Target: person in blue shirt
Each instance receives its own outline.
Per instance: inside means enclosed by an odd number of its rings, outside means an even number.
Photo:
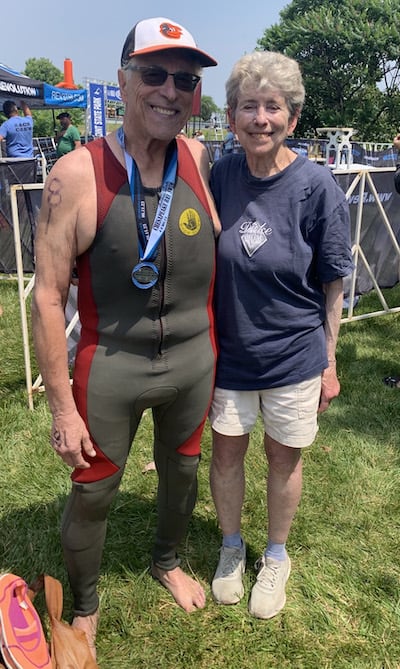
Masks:
[[[223,155],[231,153],[234,151],[235,135],[232,131],[233,130],[229,130],[225,137],[223,141],[222,149],[222,153]]]
[[[4,139],[6,142],[6,153],[7,157],[16,158],[30,158],[34,156],[33,141],[33,122],[31,110],[25,101],[21,101],[21,107],[24,117],[20,117],[16,104],[12,100],[8,100],[3,103],[3,112],[8,119],[0,126],[0,141]]]
[[[294,131],[304,102],[305,92],[299,65],[293,60],[276,52],[256,52],[245,56],[236,63],[226,85],[229,121],[243,151],[224,156],[213,165],[210,182],[222,227],[217,249],[215,309],[219,348],[215,391],[209,414],[214,442],[210,477],[212,493],[223,537],[218,568],[212,582],[212,594],[218,604],[236,604],[244,595],[243,578],[246,562],[246,547],[241,532],[241,514],[245,493],[245,475],[244,462],[250,435],[261,412],[264,426],[263,446],[268,465],[266,510],[268,529],[264,550],[256,564],[257,575],[249,598],[249,612],[257,618],[267,619],[276,615],[286,604],[285,589],[291,566],[286,544],[293,519],[300,501],[302,485],[302,449],[312,444],[317,433],[317,417],[340,392],[336,369],[336,347],[342,310],[343,280],[353,269],[350,239],[350,219],[345,194],[329,169],[293,152],[286,144],[286,138]]]

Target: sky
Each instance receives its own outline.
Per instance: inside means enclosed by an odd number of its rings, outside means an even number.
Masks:
[[[70,0],[66,3],[43,0],[18,0],[13,4],[8,4],[9,26],[3,26],[0,44],[0,62],[17,71],[23,71],[28,58],[47,58],[63,72],[65,58],[72,59],[74,82],[85,86],[86,80],[116,82],[122,47],[128,32],[138,20],[158,16],[168,18],[181,24],[191,32],[198,46],[216,59],[219,66],[203,69],[202,95],[211,96],[218,107],[223,108],[225,104],[225,83],[235,62],[243,55],[255,49],[266,28],[279,22],[279,12],[291,2],[284,0],[253,0],[249,6],[245,0],[196,0],[192,2],[180,0],[136,2],[95,0]],[[14,13],[18,14],[12,22]]]

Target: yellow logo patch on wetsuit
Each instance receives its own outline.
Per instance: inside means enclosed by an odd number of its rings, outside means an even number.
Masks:
[[[179,228],[184,235],[192,236],[198,234],[200,230],[201,226],[201,222],[200,217],[197,211],[191,208],[188,208],[183,211],[179,219]]]

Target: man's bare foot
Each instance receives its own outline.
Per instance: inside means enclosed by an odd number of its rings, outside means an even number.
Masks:
[[[187,612],[191,612],[197,609],[205,608],[206,598],[204,590],[200,584],[183,572],[179,566],[174,569],[169,571],[161,569],[153,564],[151,570],[152,576],[156,579],[171,593],[177,604]]]
[[[75,616],[72,622],[72,627],[81,630],[85,633],[89,648],[94,660],[96,660],[96,649],[95,644],[96,638],[97,626],[99,617],[99,613],[97,610],[94,614],[87,616]]]

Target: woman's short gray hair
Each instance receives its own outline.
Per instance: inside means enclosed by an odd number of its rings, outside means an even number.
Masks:
[[[245,55],[236,62],[228,79],[225,86],[228,106],[234,115],[238,102],[239,96],[244,93],[250,88],[263,89],[273,89],[279,91],[285,99],[291,117],[300,112],[304,104],[305,94],[301,71],[297,61],[279,52],[267,51],[256,51]]]

